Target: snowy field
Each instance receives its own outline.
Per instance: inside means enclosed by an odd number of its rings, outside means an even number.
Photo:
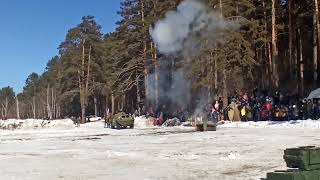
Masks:
[[[51,122],[41,127],[35,124],[44,122],[35,120],[29,120],[29,125],[21,125],[21,128],[14,131],[0,130],[0,179],[7,180],[96,180],[114,179],[119,180],[188,180],[259,180],[265,178],[267,172],[277,170],[286,169],[285,164],[282,158],[284,148],[311,145],[320,146],[320,121],[294,121],[286,123],[271,123],[267,122],[253,123],[227,123],[218,127],[218,132],[195,133],[191,128],[184,127],[164,128],[155,128],[147,127],[141,119],[136,123],[136,129],[130,130],[118,130],[104,129],[101,121],[86,124],[77,129],[70,124],[70,120],[64,120],[63,123]]]

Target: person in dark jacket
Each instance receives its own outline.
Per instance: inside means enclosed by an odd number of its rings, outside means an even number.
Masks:
[[[223,107],[223,102],[222,97],[219,97],[218,101],[220,113],[222,111]]]
[[[208,121],[211,121],[215,123],[217,123],[219,120],[219,112],[214,108],[212,108],[212,110],[210,114],[208,119],[210,120]]]
[[[318,107],[318,103],[313,101],[312,106],[312,116],[314,120],[317,120],[318,118],[318,112],[319,114],[318,110],[317,105]]]
[[[261,120],[261,116],[260,112],[262,111],[262,106],[261,102],[258,101],[260,100],[256,100],[254,104],[252,106],[253,108],[252,109],[253,121],[259,121]]]
[[[293,103],[291,103],[289,107],[289,119],[292,120],[296,120],[300,119],[299,116],[299,109],[297,104]]]
[[[320,118],[320,99],[319,101],[315,103],[315,118],[316,120]]]
[[[274,104],[275,105],[279,106],[280,104],[280,93],[277,91],[274,96],[273,98]]]
[[[306,106],[307,106],[307,115],[306,119],[313,119],[313,115],[312,117],[313,112],[312,114],[313,108],[313,104],[311,99],[308,99]]]
[[[307,103],[306,99],[303,99],[301,105],[301,110],[300,111],[302,119],[305,120],[307,119],[308,111],[307,107]]]

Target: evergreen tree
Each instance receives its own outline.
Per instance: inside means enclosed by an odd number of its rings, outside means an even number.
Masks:
[[[93,16],[86,16],[82,18],[82,23],[76,27],[71,29],[68,33],[64,42],[59,47],[63,65],[65,68],[63,71],[65,77],[68,77],[69,85],[68,83],[67,91],[78,91],[80,100],[81,110],[81,122],[85,124],[87,101],[90,94],[90,89],[92,85],[93,79],[92,73],[94,73],[94,67],[99,67],[98,62],[100,59],[98,55],[101,42],[102,41],[101,26],[96,23]]]
[[[15,95],[15,94],[12,87],[5,87],[1,89],[0,90],[0,103],[1,115],[2,119],[7,119],[9,117],[9,113],[13,114],[12,113],[11,111],[14,109]]]

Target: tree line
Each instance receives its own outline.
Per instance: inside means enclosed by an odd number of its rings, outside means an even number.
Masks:
[[[220,95],[226,104],[228,95],[235,91],[242,92],[247,92],[256,87],[263,89],[278,90],[298,94],[302,96],[319,85],[319,56],[320,36],[319,7],[318,0],[307,0],[303,1],[293,0],[204,0],[204,3],[225,18],[230,20],[245,19],[237,31],[225,31],[221,32],[225,38],[223,43],[210,44],[210,39],[200,39],[200,45],[198,53],[189,57],[181,56],[174,57],[175,63],[169,67],[160,62],[162,58],[169,58],[157,51],[157,46],[151,39],[149,29],[170,10],[175,10],[181,0],[164,1],[160,0],[122,0],[119,12],[121,18],[116,24],[116,31],[104,35],[101,31],[101,27],[95,20],[93,16],[84,16],[80,24],[68,31],[64,40],[59,47],[59,54],[48,61],[45,72],[41,74],[32,73],[27,77],[23,92],[16,94],[11,87],[5,87],[0,90],[1,118],[41,118],[56,119],[68,116],[80,116],[84,124],[86,115],[102,116],[109,111],[113,113],[122,110],[130,111],[139,110],[146,106],[157,106],[159,102],[159,69],[164,68],[176,69],[182,66],[186,67],[187,77],[190,80],[193,92],[199,92],[205,89],[210,100]],[[146,90],[146,81],[151,78],[154,83],[154,91],[150,92]],[[155,97],[151,100],[146,99],[149,92]]]

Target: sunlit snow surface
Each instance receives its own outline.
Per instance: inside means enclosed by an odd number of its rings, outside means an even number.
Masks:
[[[277,170],[286,169],[282,156],[284,148],[311,145],[320,146],[320,126],[318,121],[295,121],[284,123],[259,122],[239,123],[226,123],[218,127],[218,131],[201,133],[193,132],[192,128],[183,127],[163,128],[152,127],[146,122],[144,117],[136,118],[135,129],[119,130],[105,129],[102,121],[89,123],[78,128],[70,125],[70,120],[65,120],[49,128],[31,128],[26,125],[22,128],[14,131],[0,130],[0,179],[11,180],[53,180],[57,179],[70,180],[103,180],[107,179],[128,180],[168,180],[202,179],[213,180],[258,180],[265,177],[267,172]],[[30,124],[38,122],[30,119]]]

